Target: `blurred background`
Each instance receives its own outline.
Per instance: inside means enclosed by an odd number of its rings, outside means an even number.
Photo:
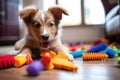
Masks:
[[[76,42],[93,42],[98,39],[103,38],[107,38],[111,40],[112,41],[120,42],[120,5],[119,0],[0,0],[0,45],[6,45],[13,44],[18,40],[24,36],[25,28],[25,24],[20,19],[18,15],[18,11],[25,7],[25,6],[34,5],[38,7],[38,8],[42,10],[46,10],[50,7],[53,6],[58,5],[68,10],[69,14],[69,16],[64,16],[63,14],[63,20],[62,18],[61,23],[62,25],[64,30],[63,31],[62,41],[67,42],[71,42],[69,41]]]

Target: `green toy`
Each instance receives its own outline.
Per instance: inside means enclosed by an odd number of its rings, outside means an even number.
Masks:
[[[119,51],[117,47],[115,46],[113,46],[112,49],[113,49],[115,53],[115,57],[118,57],[119,55]]]
[[[120,57],[117,58],[117,62],[120,66]]]

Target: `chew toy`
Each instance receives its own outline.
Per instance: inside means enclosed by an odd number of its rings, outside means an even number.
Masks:
[[[84,50],[80,50],[78,51],[70,52],[70,54],[72,54],[74,58],[79,57],[83,56],[82,55],[85,51]]]
[[[32,56],[30,56],[26,54],[20,54],[14,57],[15,62],[14,63],[14,67],[20,67],[25,64],[29,64],[33,61],[31,57]]]
[[[107,54],[95,53],[85,53],[82,55],[82,59],[85,60],[98,60],[107,59],[108,57],[108,55]]]
[[[14,58],[15,60],[14,67],[20,67],[26,63],[27,61],[26,57],[22,56],[15,56]]]
[[[120,57],[117,58],[117,62],[120,66]]]
[[[110,42],[106,39],[104,38],[100,38],[102,39],[99,39],[95,41],[94,40],[94,45],[97,45],[101,43],[105,43],[108,44]]]
[[[68,56],[63,53],[60,53],[56,55],[56,57],[66,59],[68,60]]]
[[[107,54],[109,58],[113,58],[115,55],[115,51],[114,53],[113,49],[109,48],[107,48],[106,54]]]
[[[107,48],[107,44],[103,43],[100,44],[95,46],[88,50],[87,49],[88,54],[90,52],[98,52]]]
[[[50,50],[46,50],[48,51],[43,51],[45,52],[41,53],[42,58],[41,61],[45,66],[46,69],[52,69],[56,68],[59,69],[63,69],[71,71],[77,71],[78,67],[74,65],[74,63],[65,58],[61,58],[60,56],[60,59],[57,55],[56,57],[56,53]]]
[[[56,57],[56,53],[50,50],[45,50],[40,54],[41,58],[42,56],[41,61],[44,65],[46,69],[50,70],[54,69],[54,64],[53,66],[52,59],[54,59]]]
[[[72,51],[76,51],[77,49],[77,47],[75,46],[69,47],[69,50]]]
[[[58,58],[54,58],[56,59],[53,59],[53,64],[55,68],[59,69],[63,69],[71,71],[77,71],[78,67],[74,65],[74,63],[65,59]]]
[[[120,57],[120,49],[118,49],[118,54]]]
[[[104,53],[107,54],[109,58],[113,58],[115,55],[115,54],[114,50],[108,47],[104,50],[98,52],[100,53]]]
[[[11,67],[14,65],[14,56],[10,55],[3,55],[5,56],[0,56],[0,69],[3,69]]]
[[[43,56],[42,57],[41,61],[45,67],[45,69],[50,70],[54,69],[54,65],[52,63],[52,58],[51,60],[50,56],[45,55]]]
[[[116,46],[113,46],[112,49],[113,49],[115,53],[115,57],[118,57],[119,55],[119,51]]]
[[[73,42],[69,42],[69,46],[74,46],[74,43]]]
[[[26,68],[28,69],[26,69],[29,75],[32,76],[37,76],[38,75],[40,71],[44,69],[44,65],[39,61],[34,61]]]

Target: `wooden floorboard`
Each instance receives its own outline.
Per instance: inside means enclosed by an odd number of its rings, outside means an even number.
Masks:
[[[82,61],[81,58],[76,58],[74,61],[77,66],[79,66],[79,68],[77,72],[73,72],[69,71],[61,70],[56,69],[52,70],[46,70],[40,71],[38,76],[31,77],[29,76],[28,75],[26,71],[26,67],[27,65],[24,66],[20,68],[14,68],[4,69],[0,70],[0,80],[120,80],[120,68],[118,64],[116,64],[115,59],[111,59],[103,61]]]

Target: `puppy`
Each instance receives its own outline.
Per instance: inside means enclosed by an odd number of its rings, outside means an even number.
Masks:
[[[29,55],[34,58],[37,56],[39,56],[41,51],[45,50],[46,49],[50,49],[56,52],[57,53],[64,53],[68,56],[69,60],[73,60],[73,56],[69,54],[67,49],[62,43],[60,37],[61,39],[61,30],[59,25],[60,21],[62,18],[62,14],[67,15],[68,15],[68,12],[64,9],[60,7],[57,6],[49,8],[47,11],[43,11],[38,9],[35,7],[34,7],[28,6],[30,7],[26,7],[20,11],[19,10],[19,15],[22,20],[23,20],[26,25],[28,31],[24,37],[15,44],[15,49],[20,50],[20,54],[25,54]]]

